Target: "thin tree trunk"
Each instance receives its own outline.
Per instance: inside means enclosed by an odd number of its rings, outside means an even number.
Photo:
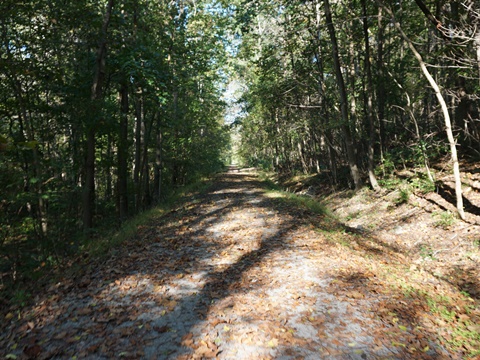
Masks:
[[[465,215],[463,207],[463,203],[461,183],[461,176],[459,168],[458,158],[456,149],[456,145],[452,130],[450,118],[447,105],[442,95],[439,87],[429,72],[424,61],[423,61],[422,56],[418,52],[412,42],[403,31],[400,25],[396,20],[394,15],[390,8],[386,7],[379,0],[379,3],[389,14],[392,18],[395,27],[409,47],[417,60],[424,75],[433,89],[438,101],[440,104],[444,118],[445,125],[447,136],[449,142],[453,167],[453,171],[455,180],[456,204],[458,213],[461,219],[465,221]]]
[[[142,102],[142,91],[139,87],[135,101],[135,131],[134,135],[135,143],[134,166],[133,174],[134,192],[134,202],[135,212],[138,212],[140,208],[140,185],[141,163],[142,148],[143,132],[143,122],[142,115],[143,117]]]
[[[163,139],[161,127],[160,122],[159,116],[157,113],[157,127],[156,132],[157,130],[155,153],[155,164],[154,187],[154,196],[156,203],[159,203],[162,195],[162,155],[162,151]]]
[[[38,216],[40,224],[40,229],[39,234],[43,237],[47,236],[48,227],[47,210],[46,203],[43,197],[43,184],[40,178],[39,179],[41,173],[38,156],[39,156],[36,144],[35,143],[34,128],[31,117],[28,113],[27,106],[24,96],[25,92],[19,79],[15,71],[12,69],[9,77],[11,81],[19,107],[19,111],[18,116],[20,128],[21,129],[20,134],[22,141],[26,140],[31,143],[32,154],[33,160],[32,164],[33,174],[37,181],[34,185],[35,186],[38,199],[38,207],[36,216]],[[28,173],[28,161],[25,159],[25,167],[28,179],[27,181],[30,182],[30,177]],[[10,49],[7,45],[7,56],[10,60],[11,56]],[[26,133],[27,137],[25,140],[25,134]]]
[[[377,118],[379,126],[380,150],[380,155],[383,160],[383,153],[385,146],[385,132],[384,128],[385,106],[385,82],[383,56],[384,31],[383,20],[382,8],[379,6],[378,13],[378,18],[377,25],[378,29],[377,34],[377,58],[376,60],[378,76],[377,85],[377,98],[376,96],[377,104]]]
[[[110,132],[107,137],[107,142],[106,163],[106,181],[105,192],[104,196],[106,201],[110,201],[112,196],[112,164],[111,160],[112,158],[112,136]]]
[[[409,94],[405,91],[400,83],[395,79],[391,73],[389,74],[395,83],[401,90],[405,92],[406,101],[407,101],[406,109],[415,127],[416,136],[418,141],[421,141],[422,138],[419,127],[412,108]],[[428,179],[432,182],[434,182],[434,178],[431,172],[429,165],[428,157],[426,153],[425,148],[422,143],[420,146],[425,168],[427,172]]]
[[[352,178],[354,182],[355,190],[359,190],[362,186],[362,182],[360,172],[356,163],[354,146],[351,132],[349,128],[348,99],[344,80],[341,69],[337,40],[331,14],[329,0],[324,0],[324,7],[326,20],[332,46],[332,54],[335,70],[337,82],[340,94],[340,104],[342,120],[341,128],[344,136],[345,143],[347,154],[347,158]]]
[[[141,168],[140,183],[142,188],[142,192],[141,203],[143,209],[148,208],[151,204],[150,182],[149,169],[148,155],[149,139],[151,138],[151,134],[155,117],[154,115],[148,127],[146,121],[147,118],[145,113],[143,113],[142,118],[142,147]]]
[[[124,221],[128,215],[128,166],[127,162],[128,154],[128,114],[129,110],[128,97],[128,89],[126,81],[121,84],[120,93],[120,97],[121,111],[119,129],[118,156],[117,196],[118,213],[120,221]]]
[[[367,85],[366,92],[367,98],[366,115],[369,128],[368,153],[368,173],[370,184],[375,191],[381,190],[377,180],[374,171],[374,148],[375,130],[373,118],[373,102],[372,98],[373,88],[370,59],[370,49],[368,29],[368,20],[366,4],[366,0],[362,0],[363,20],[363,27],[365,47],[365,68],[367,80]]]

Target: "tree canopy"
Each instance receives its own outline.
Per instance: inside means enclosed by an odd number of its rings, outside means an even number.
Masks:
[[[176,189],[221,169],[231,159],[281,173],[322,173],[331,185],[360,189],[366,182],[375,189],[400,165],[423,168],[429,182],[435,181],[429,165],[437,158],[458,151],[460,157],[480,157],[480,116],[478,112],[480,83],[480,8],[471,0],[394,2],[357,0],[268,1],[252,0],[219,1],[83,0],[67,3],[56,0],[19,1],[5,0],[0,4],[0,213],[0,265],[12,275],[14,267],[54,263],[66,253],[77,250],[79,233],[92,237],[100,226],[112,226],[162,201]],[[237,101],[225,98],[224,93],[229,83],[235,85]],[[423,66],[431,76],[433,83],[422,75]]]
[[[0,183],[3,189],[0,207],[0,244],[2,248],[2,268],[28,262],[35,266],[40,263],[54,262],[66,252],[77,247],[76,234],[82,232],[92,236],[97,228],[107,225],[111,226],[134,214],[159,203],[175,189],[222,168],[224,150],[229,142],[227,127],[223,123],[224,103],[221,92],[225,85],[226,41],[223,26],[225,15],[211,10],[211,4],[206,2],[182,1],[175,2],[140,0],[112,1],[79,1],[66,3],[53,0],[20,2],[6,0],[0,6],[0,145]]]

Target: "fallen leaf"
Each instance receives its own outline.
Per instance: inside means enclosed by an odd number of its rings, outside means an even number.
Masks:
[[[274,338],[270,340],[267,344],[267,346],[272,348],[277,347],[279,343],[278,339]]]
[[[42,348],[42,347],[37,344],[34,344],[36,345],[26,347],[23,352],[28,356],[32,358],[35,358],[39,356],[43,349]]]
[[[349,298],[357,299],[361,299],[365,297],[364,294],[358,291],[352,291],[348,293],[345,295]]]
[[[154,292],[156,293],[163,292],[165,291],[165,287],[162,285],[155,285],[153,289]]]
[[[216,318],[218,319],[212,319],[214,320],[210,321],[210,325],[213,327],[214,327],[221,323],[225,323],[228,322],[224,319],[220,319]]]
[[[195,350],[195,357],[206,358],[215,358],[219,352],[218,349],[214,349],[208,348],[209,347],[205,344],[203,344]]]
[[[184,346],[189,347],[193,347],[194,342],[193,341],[193,334],[191,333],[187,333],[182,337],[181,344]]]
[[[88,308],[82,308],[78,310],[77,309],[77,314],[81,316],[88,315],[92,313],[92,309]]]
[[[81,336],[74,336],[76,337],[71,337],[65,340],[67,343],[72,344],[79,341],[81,338]]]
[[[65,331],[63,331],[53,337],[53,339],[58,340],[60,340],[66,337],[69,334]]]
[[[169,331],[171,329],[167,326],[160,326],[162,327],[153,326],[153,329],[158,332],[160,333],[164,333]]]

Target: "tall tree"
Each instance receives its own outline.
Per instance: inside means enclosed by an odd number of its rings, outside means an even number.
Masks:
[[[102,116],[100,103],[103,98],[103,89],[105,78],[105,67],[107,51],[107,33],[114,4],[114,0],[109,0],[105,10],[104,20],[102,25],[99,42],[97,50],[95,65],[95,73],[92,84],[91,93],[91,98],[94,118],[88,127],[87,132],[86,148],[85,175],[83,201],[83,227],[87,230],[93,227],[93,219],[95,195],[95,162],[96,140],[96,132],[99,121]]]
[[[349,126],[348,99],[345,84],[342,73],[338,48],[338,44],[335,30],[330,8],[329,0],[324,0],[324,6],[326,23],[329,33],[331,42],[333,63],[340,97],[340,105],[342,120],[341,127],[345,142],[347,157],[351,175],[355,185],[355,189],[360,189],[362,185],[362,180],[356,159],[354,141]]]
[[[365,112],[367,120],[369,137],[368,142],[368,175],[372,188],[377,191],[380,189],[374,171],[374,159],[375,129],[373,117],[373,95],[374,89],[371,69],[370,52],[369,29],[367,7],[366,0],[362,0],[363,30],[365,49],[365,56],[364,61],[365,65],[366,87],[366,92],[365,96],[366,100]]]

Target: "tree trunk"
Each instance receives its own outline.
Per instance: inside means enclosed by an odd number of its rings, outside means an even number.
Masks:
[[[329,163],[332,176],[332,181],[333,185],[337,185],[337,168],[336,151],[331,140],[333,139],[332,131],[330,125],[330,115],[327,97],[327,88],[325,82],[325,73],[323,63],[323,58],[322,47],[320,43],[322,30],[321,17],[321,6],[320,1],[317,0],[315,7],[316,13],[316,37],[319,45],[315,49],[315,55],[317,59],[316,63],[319,75],[318,78],[318,91],[320,96],[322,115],[324,119],[323,133],[320,137],[319,145],[321,147],[324,142],[326,142],[329,156],[325,163]]]
[[[456,149],[456,145],[452,130],[450,118],[447,105],[442,95],[439,87],[429,72],[420,54],[416,49],[411,41],[403,31],[400,25],[396,20],[394,15],[390,8],[386,7],[380,1],[379,3],[389,14],[392,18],[395,27],[405,41],[408,45],[417,60],[424,75],[433,89],[438,101],[440,104],[444,118],[445,125],[447,136],[449,142],[453,167],[454,178],[455,178],[456,205],[458,213],[461,219],[465,221],[465,215],[463,207],[463,203],[461,183],[461,176],[459,168],[458,158]]]
[[[95,190],[95,131],[92,125],[92,128],[88,129],[87,136],[86,150],[85,171],[85,180],[83,186],[83,222],[84,230],[92,229],[93,225],[93,216],[94,212]]]
[[[107,136],[107,141],[106,162],[106,183],[104,196],[106,201],[108,202],[111,200],[112,194],[112,160],[111,162],[112,156],[112,145],[113,147],[112,140],[112,135],[109,133]]]
[[[370,184],[375,191],[381,190],[377,180],[374,171],[374,148],[375,130],[373,118],[373,102],[372,98],[373,88],[370,59],[370,49],[368,29],[368,20],[366,4],[366,0],[362,0],[363,20],[363,28],[365,47],[365,70],[367,79],[366,94],[367,103],[366,106],[366,115],[369,128],[368,151],[368,173]]]
[[[376,92],[377,92],[377,118],[379,126],[380,150],[380,155],[383,160],[383,153],[385,146],[385,131],[384,127],[385,109],[385,84],[383,50],[383,35],[384,33],[382,7],[379,7],[378,12],[378,16],[377,47],[377,58],[376,60],[378,76]]]
[[[342,74],[339,56],[338,46],[329,3],[329,0],[324,0],[324,7],[326,20],[332,46],[332,54],[335,70],[337,83],[340,94],[340,104],[342,120],[341,128],[343,133],[347,154],[347,158],[352,178],[354,182],[355,190],[359,190],[362,186],[362,182],[360,172],[356,163],[354,146],[351,132],[349,128],[348,99],[344,79]]]
[[[155,167],[154,184],[154,188],[153,192],[154,194],[154,198],[157,204],[160,202],[162,194],[162,166],[163,168],[162,159],[162,155],[163,157],[162,151],[163,139],[161,127],[160,122],[159,116],[157,113],[157,129],[155,153]]]
[[[151,119],[150,124],[147,124],[147,117],[144,111],[142,115],[142,145],[141,170],[140,182],[142,194],[141,199],[141,205],[142,209],[149,208],[151,204],[150,181],[149,170],[150,168],[148,156],[149,139],[151,138],[151,134],[154,120],[155,116]],[[145,110],[145,107],[142,108]]]
[[[118,156],[117,194],[118,213],[120,221],[124,221],[128,216],[128,166],[127,162],[128,154],[128,114],[129,110],[128,97],[128,91],[127,82],[125,81],[121,84],[120,93],[120,97],[121,111],[119,129]]]
[[[476,52],[476,58],[477,64],[478,76],[479,86],[480,84],[480,28],[477,28],[477,32],[475,35],[474,44],[475,42]],[[480,22],[480,20],[477,21]]]
[[[408,114],[414,124],[415,128],[416,137],[419,142],[421,142],[422,138],[420,131],[411,103],[410,97],[408,93],[404,89],[400,83],[396,80],[389,71],[389,74],[394,82],[399,88],[399,89],[405,93],[406,101],[407,101],[406,108]],[[428,179],[432,182],[434,182],[434,178],[430,170],[428,158],[425,147],[422,143],[419,143],[425,168],[427,172]]]
[[[135,212],[139,212],[140,206],[141,191],[140,188],[141,162],[142,151],[143,129],[143,124],[142,95],[142,91],[140,87],[137,91],[137,95],[135,98],[135,131],[134,135],[135,143],[134,166],[133,174],[134,192],[134,202]]]
[[[14,69],[11,69],[10,79],[12,83],[17,101],[19,106],[18,113],[19,124],[21,130],[19,134],[22,141],[27,141],[31,143],[32,157],[33,163],[32,161],[33,177],[37,180],[34,184],[38,198],[38,206],[37,213],[33,215],[39,217],[40,228],[39,235],[44,238],[47,234],[48,227],[47,208],[46,203],[43,197],[43,183],[40,177],[41,174],[37,146],[34,134],[34,127],[32,123],[32,120],[27,108],[28,98],[25,100],[25,92],[22,86],[22,84]],[[31,179],[28,173],[28,163],[25,159],[25,167],[27,175],[27,181],[29,184]],[[11,60],[11,55],[10,48],[6,46],[7,51],[6,55],[9,60]],[[25,139],[25,132],[27,137]]]
[[[94,200],[95,196],[95,155],[96,145],[95,140],[97,120],[94,118],[87,131],[86,159],[85,162],[85,179],[83,193],[83,221],[84,231],[93,227]],[[91,96],[93,111],[93,116],[99,117],[101,110],[99,103],[103,96],[103,85],[105,77],[106,46],[107,42],[107,32],[113,7],[114,0],[109,0],[106,10],[102,28],[101,36],[97,52],[95,73],[91,90]]]

